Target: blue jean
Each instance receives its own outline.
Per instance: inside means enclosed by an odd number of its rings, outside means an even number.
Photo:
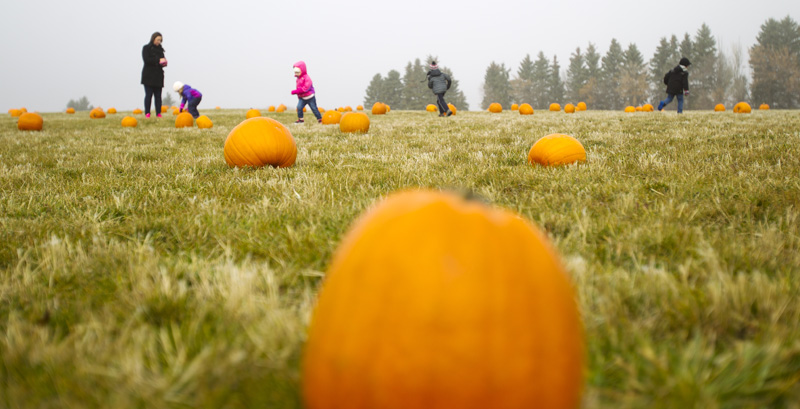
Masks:
[[[195,119],[199,117],[200,116],[197,107],[201,101],[203,97],[196,97],[198,98],[193,98],[187,101],[187,110]]]
[[[663,100],[660,104],[662,107],[667,105],[672,102],[675,97],[677,96],[678,103],[677,110],[678,113],[683,113],[684,98],[683,94],[672,95],[674,94],[668,94],[668,95],[667,99]]]
[[[437,106],[441,115],[446,114],[449,110],[449,108],[447,104],[444,99],[444,94],[446,93],[438,93],[440,94],[436,94],[437,98]]]
[[[156,113],[160,115],[161,113],[161,104],[162,106],[161,92],[162,88],[158,87],[152,87],[144,84],[145,94],[145,99],[144,108],[145,108],[144,112],[149,114],[151,106],[151,99],[154,99],[155,103]]]
[[[297,110],[298,118],[302,120],[303,118],[303,108],[308,104],[312,112],[318,120],[322,117],[317,107],[316,99],[315,95],[309,99],[305,100],[306,99],[299,98],[297,106]]]

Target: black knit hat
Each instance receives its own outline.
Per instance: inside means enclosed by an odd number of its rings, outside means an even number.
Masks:
[[[682,57],[679,63],[679,64],[684,66],[687,67],[691,65],[691,63],[688,58],[684,57]]]

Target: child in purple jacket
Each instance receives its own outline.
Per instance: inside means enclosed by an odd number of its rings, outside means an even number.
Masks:
[[[188,104],[187,110],[195,119],[199,117],[199,113],[197,109],[198,104],[202,101],[202,94],[197,90],[188,85],[184,84],[180,81],[176,81],[173,86],[174,90],[181,95],[180,111],[183,112],[184,106]]]
[[[302,60],[293,65],[296,81],[296,89],[290,93],[298,96],[298,101],[297,110],[298,120],[294,123],[299,124],[304,123],[303,114],[303,109],[305,105],[309,105],[318,122],[321,123],[321,115],[317,107],[315,92],[311,78],[307,75],[306,65]]]

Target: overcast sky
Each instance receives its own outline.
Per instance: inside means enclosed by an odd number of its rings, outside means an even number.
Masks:
[[[408,61],[432,54],[453,71],[473,110],[479,109],[483,76],[492,60],[512,68],[512,77],[525,54],[557,55],[563,70],[575,48],[593,42],[603,55],[614,37],[625,47],[635,42],[648,61],[661,37],[696,32],[704,21],[727,50],[735,44],[750,48],[763,22],[768,18],[800,20],[800,0],[668,0],[636,2],[628,0],[514,1],[423,1],[309,0],[259,1],[217,0],[134,2],[75,0],[69,1],[3,0],[0,12],[0,105],[5,109],[23,107],[44,112],[64,110],[68,101],[86,95],[93,105],[128,110],[143,106],[144,91],[139,82],[142,68],[141,49],[154,31],[161,31],[169,65],[165,70],[165,93],[176,79],[193,86],[205,94],[199,109],[264,107],[283,103],[290,107],[296,105],[292,64],[303,59],[316,88],[318,105],[327,108],[361,104],[368,84],[374,74],[396,69],[401,72]]]

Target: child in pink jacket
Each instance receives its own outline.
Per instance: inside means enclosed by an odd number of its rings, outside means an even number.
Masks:
[[[320,124],[322,122],[321,115],[317,107],[314,88],[311,78],[307,75],[306,65],[302,60],[293,65],[296,81],[296,89],[290,93],[298,96],[298,101],[297,110],[298,120],[294,123],[299,124],[304,123],[303,112],[303,108],[308,105]]]

